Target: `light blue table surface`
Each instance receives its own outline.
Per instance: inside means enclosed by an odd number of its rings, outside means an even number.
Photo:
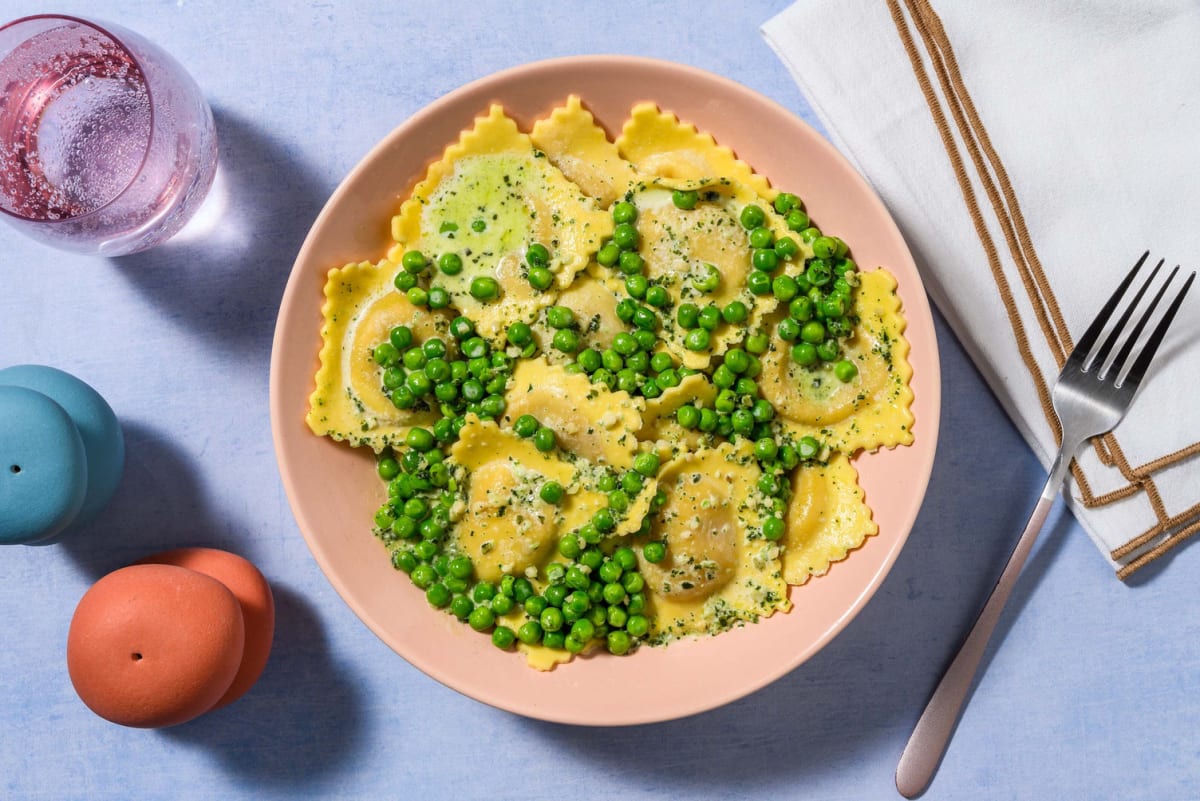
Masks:
[[[295,526],[275,466],[267,410],[267,371],[276,310],[291,263],[312,220],[343,175],[389,130],[424,105],[471,79],[542,57],[595,52],[641,54],[693,64],[736,79],[812,120],[812,112],[757,30],[785,1],[518,4],[510,2],[139,2],[112,0],[101,13],[161,43],[192,71],[215,109],[221,143],[223,218],[209,235],[117,261],[62,255],[0,227],[0,365],[35,361],[68,369],[94,385],[120,414],[129,446],[125,482],[105,515],[77,542],[46,548],[9,547],[0,552],[0,799],[471,798],[894,799],[894,764],[935,680],[981,604],[1043,481],[1040,468],[940,319],[944,400],[938,456],[923,511],[901,556],[878,594],[838,638],[801,668],[740,702],[689,719],[621,730],[577,728],[523,719],[460,696],[407,665],[364,627],[324,579]],[[1200,797],[1200,630],[1196,610],[1200,549],[1191,548],[1123,586],[1060,504],[1011,605],[992,655],[928,799],[1192,799]],[[150,552],[184,544],[210,544],[244,553],[261,567],[277,592],[278,626],[274,651],[262,679],[240,702],[189,724],[162,731],[124,729],[92,716],[71,690],[64,659],[67,627],[79,596],[102,574]],[[7,0],[0,17],[52,10],[30,0]],[[101,14],[93,2],[63,0],[53,11]]]

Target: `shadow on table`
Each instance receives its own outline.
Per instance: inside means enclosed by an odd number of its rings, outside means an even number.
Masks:
[[[1040,468],[980,380],[957,386],[944,382],[941,436],[932,478],[922,510],[903,552],[875,597],[845,630],[809,662],[778,681],[740,701],[701,715],[651,726],[595,730],[525,720],[520,724],[551,753],[566,750],[571,757],[594,761],[615,772],[642,777],[647,786],[671,786],[682,797],[724,786],[741,797],[781,783],[826,780],[853,771],[882,749],[894,749],[896,759],[932,689],[987,596],[1034,503],[1042,481]],[[1060,524],[1034,556],[1008,611],[1018,614],[1060,548],[1064,526]],[[938,318],[945,382],[974,369]]]
[[[280,301],[293,259],[327,195],[304,168],[301,160],[250,122],[221,109],[214,109],[221,158],[213,188],[196,216],[177,236],[155,249],[112,260],[117,269],[169,318],[185,325],[207,341],[236,351],[240,358],[261,358],[265,364]]]
[[[272,654],[263,675],[245,696],[228,706],[183,725],[162,730],[160,735],[173,741],[197,745],[209,750],[226,770],[256,782],[287,786],[311,785],[325,775],[337,772],[361,744],[364,726],[364,700],[359,681],[332,657],[324,630],[316,611],[297,593],[278,585],[273,586],[276,608],[276,634]]]
[[[60,545],[92,580],[156,552],[181,547],[203,546],[221,548],[241,552],[242,540],[231,525],[213,519],[211,505],[195,477],[195,463],[164,435],[138,422],[121,421],[126,444],[126,464],[120,485],[114,498],[95,520],[63,540]]]

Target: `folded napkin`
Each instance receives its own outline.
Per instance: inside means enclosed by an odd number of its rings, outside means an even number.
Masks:
[[[1058,446],[1049,393],[1062,361],[1119,281],[1146,249],[1189,271],[1200,266],[1200,7],[1193,2],[1008,0],[1003,3],[964,3],[944,0],[801,0],[764,25],[763,34],[791,71],[835,143],[877,189],[906,236],[930,294],[1042,463],[1048,467]],[[1188,297],[1128,416],[1113,433],[1080,450],[1067,496],[1072,510],[1122,579],[1200,530],[1200,348],[1200,291]],[[979,477],[1003,487],[1003,476]]]

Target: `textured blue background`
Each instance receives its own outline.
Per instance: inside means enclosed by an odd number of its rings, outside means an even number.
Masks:
[[[545,724],[491,709],[443,687],[407,665],[362,626],[324,580],[295,527],[274,466],[267,412],[267,370],[275,313],[292,259],[315,215],[338,181],[377,140],[414,111],[466,81],[540,57],[598,52],[640,54],[693,64],[737,79],[811,120],[811,111],[756,30],[785,0],[733,3],[561,3],[539,9],[510,2],[330,3],[112,0],[102,14],[160,42],[191,70],[215,108],[224,162],[211,210],[225,204],[215,230],[143,255],[114,261],[60,254],[0,228],[0,365],[40,361],[72,371],[99,389],[122,416],[129,452],[125,481],[109,511],[78,541],[49,548],[12,547],[0,553],[0,799],[464,798],[894,798],[894,764],[929,691],[981,603],[1042,482],[1041,471],[943,325],[943,437],[924,510],[894,570],[871,603],[833,643],[797,671],[736,704],[680,722],[600,731]],[[1018,589],[986,670],[928,798],[1200,798],[1200,642],[1195,589],[1200,550],[1192,547],[1127,587],[1116,580],[1077,525],[1059,510]],[[278,593],[276,650],[259,684],[242,701],[190,724],[163,731],[122,730],[90,714],[72,693],[63,652],[71,612],[87,586],[105,572],[159,548],[203,543],[240,551],[259,563]],[[65,0],[52,10],[29,0],[8,0],[2,16],[41,12],[98,13],[93,3]]]

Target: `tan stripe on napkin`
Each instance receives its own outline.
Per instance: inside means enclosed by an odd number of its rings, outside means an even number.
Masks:
[[[1037,326],[1060,369],[1074,344],[1057,301],[1031,240],[1016,194],[967,90],[947,35],[929,0],[902,0],[887,0],[890,12],[955,174],[1005,308],[1021,358],[1027,368],[1056,442],[1061,442],[1061,430],[1050,400],[1050,384],[1033,357],[1027,332],[996,245],[989,230],[967,166],[983,189],[1036,319]],[[1135,496],[1143,496],[1157,523],[1112,552],[1111,557],[1122,564],[1116,575],[1122,580],[1200,531],[1200,503],[1174,515],[1168,513],[1153,477],[1158,472],[1200,454],[1200,441],[1137,467],[1130,466],[1116,437],[1110,433],[1092,440],[1100,463],[1119,472],[1126,484],[1113,491],[1097,496],[1078,462],[1072,463],[1072,473],[1078,483],[1084,505],[1092,509]],[[947,108],[966,151],[966,160],[947,120]],[[941,95],[933,87],[920,47],[936,75]]]

